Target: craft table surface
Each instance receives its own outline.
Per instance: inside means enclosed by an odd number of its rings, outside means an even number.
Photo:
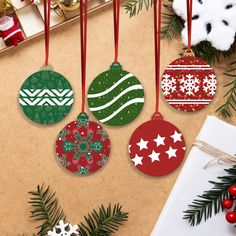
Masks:
[[[69,115],[56,125],[45,127],[33,124],[22,113],[18,103],[18,92],[25,79],[32,73],[38,70],[44,60],[44,41],[42,37],[33,40],[26,44],[2,54],[0,58],[0,68],[1,72],[0,87],[1,100],[0,105],[0,113],[1,117],[0,128],[1,161],[0,172],[0,234],[6,236],[13,236],[25,233],[32,234],[38,224],[28,218],[31,206],[27,203],[29,195],[28,191],[35,189],[38,184],[50,185],[52,190],[56,191],[60,204],[66,213],[70,223],[74,224],[83,221],[83,216],[101,204],[115,203],[120,202],[123,206],[124,210],[129,212],[129,219],[115,235],[120,236],[149,236],[180,171],[181,167],[171,174],[161,178],[148,177],[136,171],[128,159],[127,146],[132,132],[143,122],[149,120],[154,110],[155,101],[154,76],[153,25],[153,18],[152,11],[143,11],[136,17],[129,19],[122,7],[120,27],[120,41],[119,60],[124,69],[134,73],[140,80],[144,86],[146,99],[143,111],[137,119],[127,126],[115,128],[111,127],[105,127],[111,139],[112,147],[110,158],[106,166],[96,173],[89,176],[74,176],[59,166],[55,158],[54,150],[56,137],[61,129],[69,122],[75,120],[80,110],[81,101],[79,23],[78,21],[62,27],[51,33],[51,42],[50,61],[56,70],[66,76],[73,86],[75,93],[75,102]],[[112,10],[111,6],[89,16],[88,25],[87,80],[87,87],[96,75],[107,69],[112,62],[114,54],[113,43],[113,31]],[[233,57],[214,66],[218,76],[219,86],[216,97],[206,109],[193,114],[187,114],[175,111],[161,99],[160,104],[160,110],[166,119],[172,122],[183,132],[187,145],[187,154],[193,142],[207,115],[217,115],[215,111],[223,101],[223,94],[227,91],[222,87],[230,80],[222,74]],[[181,41],[177,40],[170,42],[162,39],[161,66],[162,71],[173,59],[177,58],[182,46]],[[236,125],[235,117],[227,121]]]

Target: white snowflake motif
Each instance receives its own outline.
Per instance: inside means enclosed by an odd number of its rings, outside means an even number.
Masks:
[[[186,75],[187,79],[186,78],[182,78],[180,81],[180,90],[184,93],[186,92],[187,95],[193,95],[199,91],[199,79],[190,74]]]
[[[165,96],[170,94],[170,90],[173,94],[174,91],[176,91],[176,80],[172,77],[170,80],[170,75],[166,74],[165,75],[164,73],[163,78],[161,82],[161,89],[164,91],[163,94]]]
[[[216,76],[214,74],[210,74],[212,75],[209,75],[209,77],[205,77],[203,81],[203,90],[210,95],[213,95],[211,96],[215,95],[217,87],[217,83]]]
[[[192,28],[192,45],[195,45],[202,41],[208,40],[207,41],[211,42],[212,46],[218,49],[223,51],[228,50],[235,40],[236,26],[236,0],[193,0]],[[187,23],[186,4],[186,0],[174,0],[173,4],[173,8],[177,14],[185,20],[185,25],[182,34],[183,43],[187,46]]]
[[[63,220],[60,220],[59,223],[59,225],[55,226],[52,231],[48,231],[48,236],[70,236],[79,235],[78,231],[76,230],[79,228],[78,225],[73,225],[73,226],[70,224],[66,223],[65,224]]]

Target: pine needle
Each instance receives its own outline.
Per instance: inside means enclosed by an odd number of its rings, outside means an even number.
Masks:
[[[128,213],[122,211],[122,207],[119,203],[113,206],[112,208],[110,204],[109,205],[106,209],[102,204],[98,211],[97,212],[94,208],[93,212],[84,217],[86,222],[86,224],[82,223],[80,223],[79,228],[79,232],[80,236],[108,236],[110,235],[119,229],[119,225],[120,227],[124,222],[128,220]]]
[[[55,192],[51,192],[49,186],[45,188],[44,185],[40,186],[38,184],[36,191],[33,191],[29,192],[31,195],[29,203],[30,203],[33,208],[31,212],[31,216],[29,216],[35,220],[40,222],[40,225],[37,227],[39,230],[37,234],[41,236],[47,235],[48,231],[53,229],[54,226],[61,220],[66,220],[66,216],[61,208],[58,204],[58,200],[55,196]]]
[[[232,68],[225,73],[223,74],[229,77],[233,78],[234,79],[224,86],[225,87],[230,88],[224,96],[226,98],[227,98],[224,104],[215,111],[224,118],[229,118],[234,114],[231,112],[236,112],[236,67]],[[231,66],[236,65],[236,61],[231,63]]]

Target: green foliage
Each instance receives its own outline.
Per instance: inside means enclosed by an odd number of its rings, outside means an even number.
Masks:
[[[57,225],[60,220],[66,221],[66,217],[62,209],[58,204],[58,200],[55,195],[55,192],[51,192],[49,185],[46,189],[43,185],[38,185],[36,191],[29,192],[31,195],[29,203],[31,204],[33,209],[30,217],[39,222],[41,224],[37,227],[39,230],[37,234],[33,234],[32,236],[45,236],[49,230],[51,230]],[[109,236],[113,233],[118,230],[119,226],[121,226],[124,222],[128,220],[128,213],[122,211],[122,207],[119,203],[114,205],[114,208],[110,204],[106,209],[102,204],[98,211],[93,209],[92,213],[84,217],[87,224],[81,223],[79,226],[79,230],[80,236]],[[27,234],[24,234],[20,236],[27,236]]]
[[[122,206],[119,204],[117,204],[112,208],[110,204],[109,205],[106,209],[102,204],[98,212],[94,209],[92,213],[87,216],[84,217],[87,224],[81,223],[79,226],[79,230],[80,236],[108,236],[118,230],[119,226],[123,224],[123,222],[127,221],[128,217],[128,213],[124,212],[122,212]]]
[[[40,186],[38,185],[36,190],[34,191],[29,192],[31,195],[29,203],[32,205],[33,210],[31,212],[31,216],[29,216],[35,220],[40,222],[40,225],[37,227],[39,230],[37,234],[38,235],[42,236],[47,235],[48,230],[52,230],[55,225],[61,220],[66,220],[66,216],[61,208],[58,204],[58,200],[55,196],[55,192],[51,192],[49,186],[45,189],[44,185]]]
[[[233,55],[236,51],[236,42],[234,43],[228,51],[222,51],[218,50],[212,46],[210,42],[206,41],[203,41],[194,46],[192,46],[192,50],[194,51],[196,56],[203,59],[205,61],[209,63],[207,64],[214,64],[222,59],[227,58]]]
[[[226,176],[218,177],[219,181],[220,182],[209,181],[213,186],[211,190],[207,191],[206,191],[201,195],[197,195],[198,198],[194,200],[193,201],[190,205],[188,205],[189,209],[185,211],[184,212],[184,219],[188,220],[188,221],[192,227],[193,226],[200,224],[202,220],[206,221],[207,219],[211,218],[213,214],[216,214],[224,209],[222,208],[221,204],[222,200],[229,197],[228,189],[231,185],[236,184],[236,167],[232,167],[234,168],[227,169],[225,170],[227,174]]]
[[[123,5],[126,11],[126,13],[128,13],[130,17],[132,17],[136,15],[138,15],[138,13],[143,9],[143,5],[146,9],[147,10],[152,6],[153,2],[152,0],[127,0],[127,2]]]
[[[164,5],[165,10],[162,15],[162,38],[171,40],[179,37],[183,28],[184,23],[182,19],[174,13],[172,5],[174,0],[169,0],[169,3]],[[195,53],[197,57],[201,58],[210,64],[213,64],[220,61],[222,59],[232,56],[236,51],[236,41],[228,51],[221,51],[216,49],[212,46],[210,42],[206,41],[203,41],[198,44],[191,47]],[[144,5],[147,11],[152,5],[154,0],[127,0],[124,6],[127,12],[131,17],[137,15],[142,9]]]
[[[162,27],[161,31],[162,37],[163,38],[170,40],[180,37],[182,29],[183,29],[183,22],[181,18],[182,17],[180,17],[174,13],[172,6],[172,3],[168,3],[170,4],[164,4],[164,9],[165,7],[166,11],[162,13]]]
[[[220,115],[225,118],[228,118],[232,116],[232,111],[236,112],[236,67],[234,67],[226,72],[225,75],[233,79],[231,81],[223,87],[229,87],[229,89],[225,95],[223,96],[226,98],[225,102],[222,106],[218,108],[216,112],[219,112]],[[236,61],[230,64],[233,66],[236,65]]]

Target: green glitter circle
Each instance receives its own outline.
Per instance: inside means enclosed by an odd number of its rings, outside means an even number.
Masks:
[[[101,122],[108,125],[113,126],[122,126],[127,124],[134,120],[138,116],[142,110],[144,103],[144,90],[140,82],[134,75],[129,72],[122,70],[120,64],[113,64],[110,69],[100,74],[94,79],[89,88],[87,96],[89,108],[95,117]]]

